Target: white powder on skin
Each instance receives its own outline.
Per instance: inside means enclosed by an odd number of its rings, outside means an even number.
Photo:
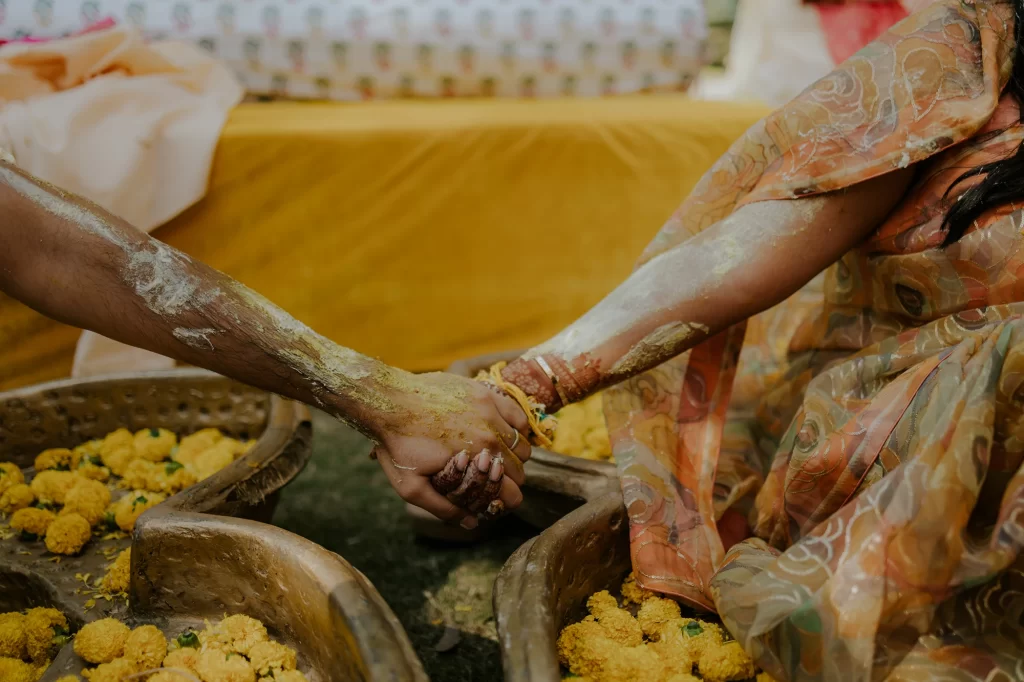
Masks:
[[[220,290],[216,288],[202,290],[202,283],[199,277],[189,273],[187,266],[190,261],[187,256],[171,249],[158,242],[153,242],[155,248],[151,251],[139,249],[128,253],[129,259],[126,271],[126,278],[139,296],[143,298],[151,311],[164,316],[177,315],[185,311],[208,305],[220,295]]]
[[[261,311],[270,325],[270,330],[285,339],[296,342],[296,349],[300,346],[308,347],[310,352],[295,350],[289,351],[288,356],[290,360],[301,366],[309,376],[326,374],[341,378],[347,382],[368,379],[371,375],[371,369],[368,365],[368,359],[356,352],[340,346],[320,335],[259,294],[241,285],[234,287],[234,293],[244,300],[248,307]],[[256,324],[262,335],[268,332],[261,324]]]
[[[127,263],[121,272],[125,280],[144,301],[149,309],[158,315],[169,316],[210,304],[220,293],[218,289],[202,291],[199,278],[188,273],[189,258],[158,241],[138,242],[127,239],[96,213],[102,209],[90,210],[89,203],[79,207],[64,190],[40,181],[36,184],[11,169],[1,168],[0,175],[9,185],[53,215],[74,224],[87,233],[100,238],[120,249],[127,256]]]
[[[175,325],[171,334],[183,344],[198,350],[216,350],[211,336],[227,333],[220,321],[233,320],[241,332],[247,332],[252,342],[288,366],[309,382],[314,399],[323,407],[329,406],[321,397],[342,396],[356,403],[382,411],[395,409],[381,389],[403,382],[403,374],[324,338],[263,297],[240,284],[229,280],[220,280],[220,288],[208,285],[189,257],[158,241],[134,236],[129,229],[105,218],[102,208],[78,200],[53,185],[28,179],[12,168],[0,167],[0,180],[51,214],[74,225],[84,233],[100,239],[125,254],[118,274],[152,313],[175,322],[205,318],[211,325]]]
[[[586,354],[612,364],[611,374],[623,376],[664,356],[667,350],[681,353],[681,346],[698,331],[708,333],[710,328],[699,322],[685,321],[689,302],[703,301],[739,273],[761,252],[772,248],[781,239],[798,235],[817,224],[819,215],[826,202],[822,196],[790,201],[765,202],[741,208],[707,230],[654,257],[633,273],[630,278],[569,327],[525,355],[528,360],[543,355],[554,355],[569,364]],[[632,344],[613,362],[607,356],[612,342],[628,337],[654,325],[658,325]]]
[[[663,314],[674,304],[688,296],[699,295],[692,278],[681,277],[673,262],[677,252],[673,250],[653,258],[610,294],[600,303],[555,337],[528,352],[527,359],[547,354],[554,354],[568,361],[595,349],[605,341],[642,324],[645,319]]]
[[[721,240],[719,255],[719,259],[712,270],[713,274],[719,277],[727,274],[740,264],[746,255],[744,250],[733,236],[729,235],[724,235]]]
[[[177,327],[172,332],[175,337],[191,348],[203,350],[205,349],[214,350],[214,346],[209,336],[219,333],[218,330],[212,328],[196,329],[189,329],[181,327]]]

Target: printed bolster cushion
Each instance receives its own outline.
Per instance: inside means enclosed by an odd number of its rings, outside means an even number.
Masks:
[[[707,32],[703,0],[0,0],[0,39],[41,38],[68,35],[107,17],[138,28],[147,36],[196,42],[234,69],[250,93],[299,98],[336,99],[479,96],[530,97],[594,95],[686,90],[702,66]]]

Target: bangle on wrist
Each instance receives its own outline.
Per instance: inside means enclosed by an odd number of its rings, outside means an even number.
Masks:
[[[492,366],[488,372],[481,371],[476,379],[495,386],[517,402],[526,414],[531,431],[530,439],[533,444],[542,445],[550,448],[553,444],[553,438],[556,420],[545,412],[544,406],[527,394],[519,387],[505,380],[500,371],[508,364],[501,361]]]
[[[561,386],[561,383],[546,361],[542,356],[534,358],[538,365],[550,381],[559,399],[562,406],[568,405],[571,401],[566,396]]]

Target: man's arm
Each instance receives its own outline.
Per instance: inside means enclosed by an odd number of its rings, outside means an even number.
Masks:
[[[11,165],[0,163],[0,284],[3,291],[48,317],[211,370],[330,411],[372,438],[381,419],[396,408],[388,397],[396,382],[396,370],[326,340],[245,286],[152,238],[96,206],[39,181]]]
[[[515,431],[527,432],[525,416],[512,400],[493,393],[479,383],[446,375],[412,375],[340,346],[319,335],[252,290],[225,275],[144,234],[100,208],[36,179],[13,165],[0,160],[0,290],[53,319],[199,366],[320,408],[349,423],[379,444],[381,465],[402,497],[445,519],[463,520],[482,487],[499,488],[507,508],[517,506],[522,473],[519,461],[530,457],[526,438],[515,439]],[[460,464],[470,458],[483,469],[468,492],[457,490],[446,499],[435,492],[427,480],[455,457]],[[518,440],[514,458],[507,447]]]

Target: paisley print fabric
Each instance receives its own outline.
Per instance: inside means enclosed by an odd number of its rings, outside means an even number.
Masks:
[[[1024,137],[1016,101],[1001,94],[1013,63],[1013,18],[1010,4],[993,1],[938,0],[896,26],[790,103],[752,128],[708,173],[643,255],[644,260],[675,246],[747,203],[829,192],[916,163],[916,181],[902,202],[867,240],[785,303],[707,341],[682,356],[606,392],[606,414],[629,514],[633,565],[643,584],[715,611],[763,667],[781,680],[1024,680],[1024,579],[1024,303],[1024,207],[1008,205],[984,215],[958,243],[943,249],[941,224],[948,207],[969,184],[951,186],[964,170],[1007,155]],[[715,523],[730,507],[748,515],[755,537],[725,549]]]

